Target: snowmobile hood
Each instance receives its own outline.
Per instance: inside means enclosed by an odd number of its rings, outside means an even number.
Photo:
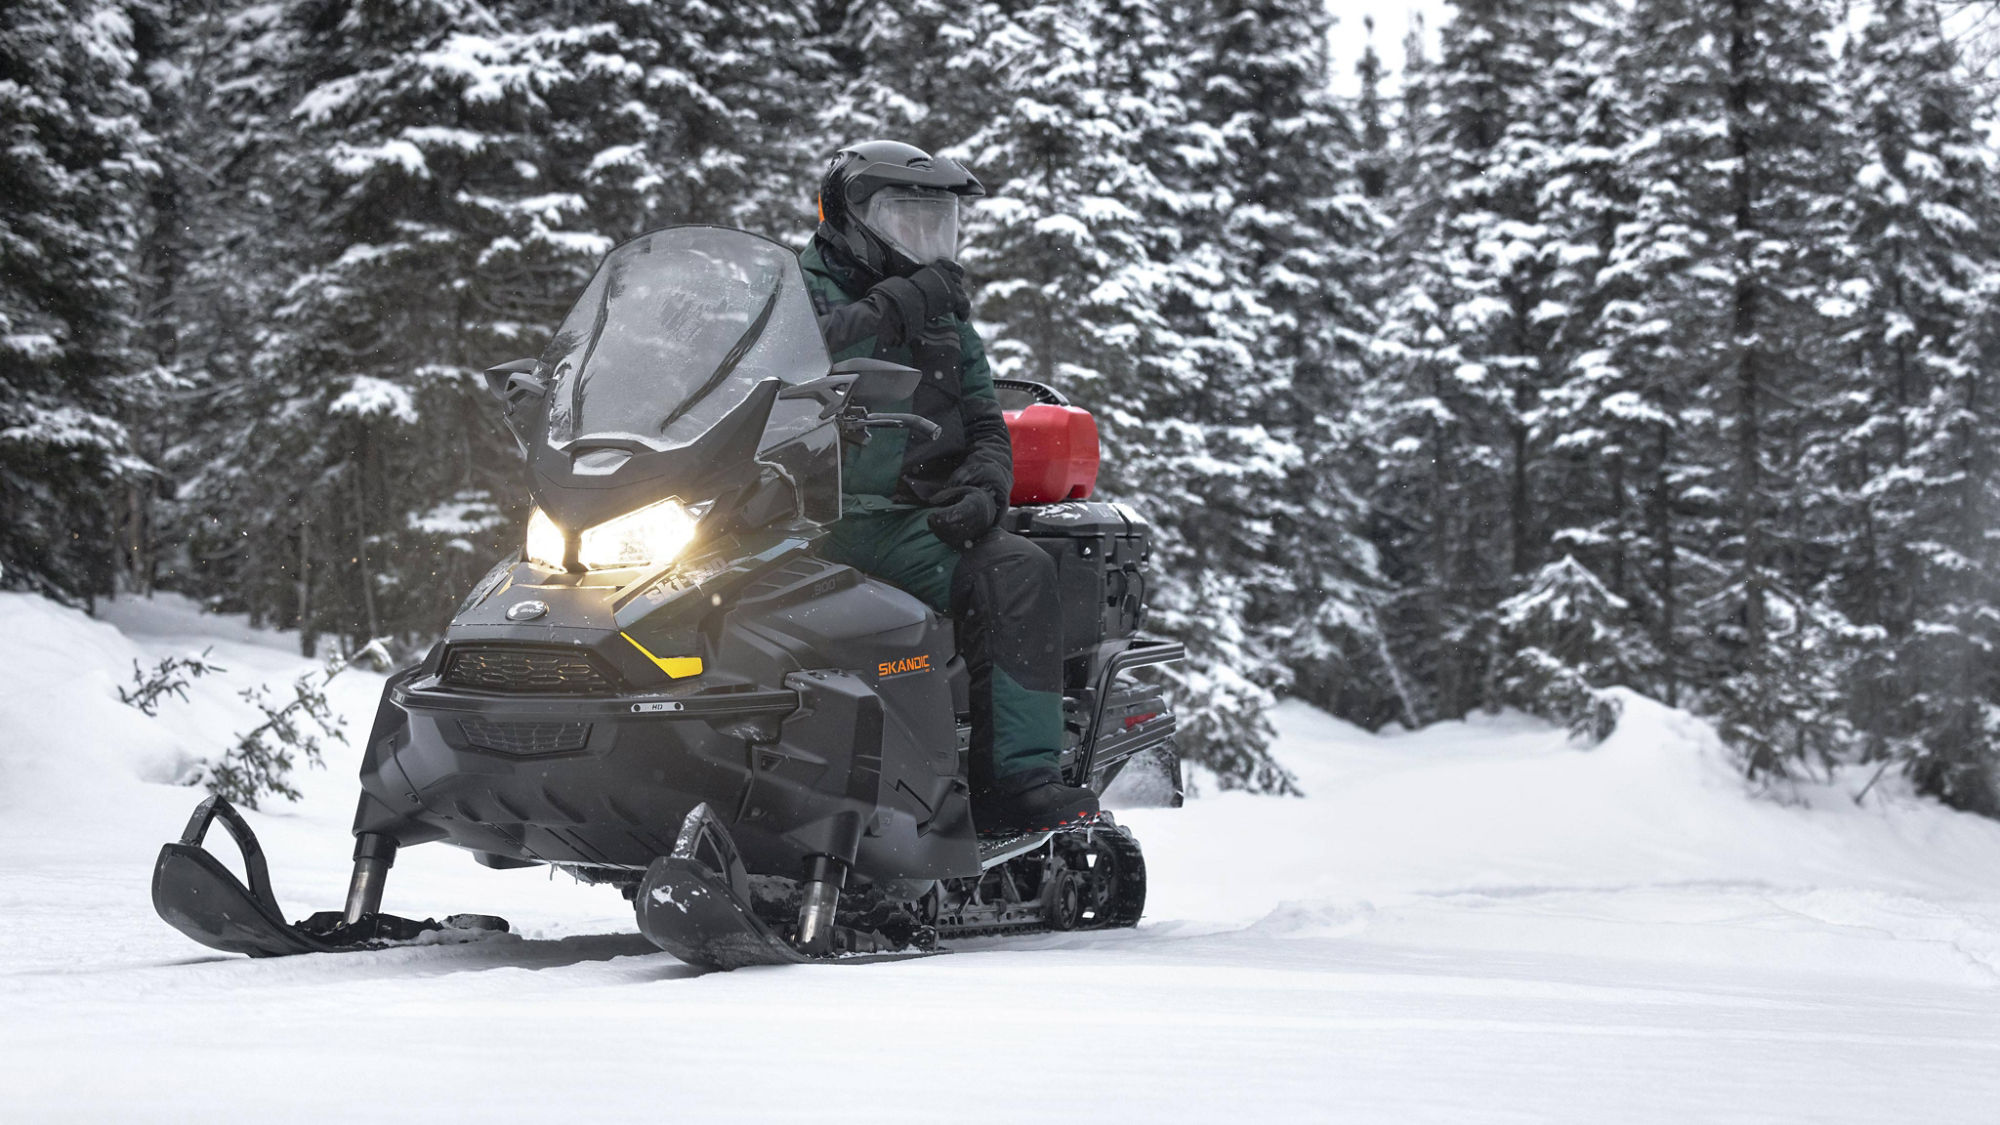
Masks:
[[[812,403],[780,399],[780,389],[826,376],[831,364],[795,254],[779,243],[741,231],[690,225],[651,232],[613,249],[569,312],[537,366],[546,389],[525,427],[536,502],[561,526],[575,531],[671,495],[693,504],[755,472],[758,453],[795,440],[823,422]]]

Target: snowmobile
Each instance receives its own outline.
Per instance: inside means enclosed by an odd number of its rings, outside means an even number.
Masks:
[[[969,684],[949,623],[907,592],[815,556],[814,543],[841,514],[841,448],[886,427],[934,428],[922,417],[882,409],[909,400],[921,373],[879,360],[830,361],[797,259],[781,244],[738,230],[686,225],[651,232],[609,252],[541,358],[500,365],[485,376],[528,466],[534,503],[523,548],[480,579],[424,660],[390,677],[365,746],[346,907],[286,923],[253,831],[224,800],[203,801],[180,839],[162,847],[151,888],[159,915],[198,943],[255,956],[358,949],[506,929],[504,920],[476,915],[414,920],[381,913],[386,878],[401,847],[444,841],[493,869],[550,865],[625,893],[647,938],[688,963],[710,969],[860,956],[921,955],[956,937],[1135,926],[1145,903],[1145,869],[1139,843],[1107,814],[1079,828],[982,837],[968,811]],[[1089,501],[1099,457],[1094,422],[1046,385],[1002,381],[1018,476],[1008,525],[1054,554],[1065,612],[1065,780],[1101,791],[1133,763],[1146,763],[1166,804],[1180,803],[1173,717],[1158,689],[1129,674],[1183,656],[1181,645],[1141,634],[1150,529],[1126,506]],[[203,845],[217,820],[240,847],[247,886]]]

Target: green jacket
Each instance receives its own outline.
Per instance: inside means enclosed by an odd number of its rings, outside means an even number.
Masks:
[[[834,361],[868,356],[917,368],[926,375],[909,401],[885,409],[919,414],[941,427],[937,438],[919,440],[903,429],[874,430],[866,444],[848,445],[842,458],[844,510],[873,511],[926,506],[946,487],[969,486],[987,490],[1004,512],[1012,486],[1012,450],[982,342],[974,327],[951,314],[932,321],[915,340],[902,340],[900,319],[888,316],[887,300],[871,294],[858,264],[817,237],[799,258]]]

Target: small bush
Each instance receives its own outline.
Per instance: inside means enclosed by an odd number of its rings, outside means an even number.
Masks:
[[[221,759],[208,763],[196,779],[210,793],[247,808],[258,809],[263,798],[274,795],[296,802],[301,795],[291,781],[291,771],[299,757],[316,768],[323,767],[323,737],[345,744],[345,717],[334,714],[325,693],[326,686],[357,659],[369,658],[385,668],[390,662],[382,640],[373,640],[352,657],[337,655],[327,661],[323,670],[299,677],[291,686],[291,696],[281,703],[274,700],[265,685],[242,690],[241,697],[259,707],[266,721],[242,735]]]
[[[172,696],[186,702],[186,690],[190,682],[205,675],[226,672],[226,668],[207,662],[211,649],[204,649],[199,655],[192,657],[171,656],[164,658],[149,672],[142,667],[137,660],[133,661],[133,689],[118,688],[121,701],[138,709],[150,717],[156,717],[161,698]]]
[[[1499,667],[1498,696],[1503,701],[1566,726],[1575,740],[1593,745],[1614,731],[1621,711],[1618,699],[1603,688],[1631,681],[1632,671],[1651,657],[1642,637],[1629,628],[1629,605],[1607,589],[1592,572],[1569,556],[1540,569],[1519,592],[1499,606],[1502,637],[1513,654]]]

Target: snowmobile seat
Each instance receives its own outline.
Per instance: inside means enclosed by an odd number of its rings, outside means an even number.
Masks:
[[[1100,462],[1099,436],[1092,414],[1072,405],[1060,393],[1044,385],[1023,380],[998,379],[994,383],[1003,395],[1003,411],[1013,447],[1014,484],[1009,503],[1016,506],[1050,504],[1088,498],[1092,494]]]

